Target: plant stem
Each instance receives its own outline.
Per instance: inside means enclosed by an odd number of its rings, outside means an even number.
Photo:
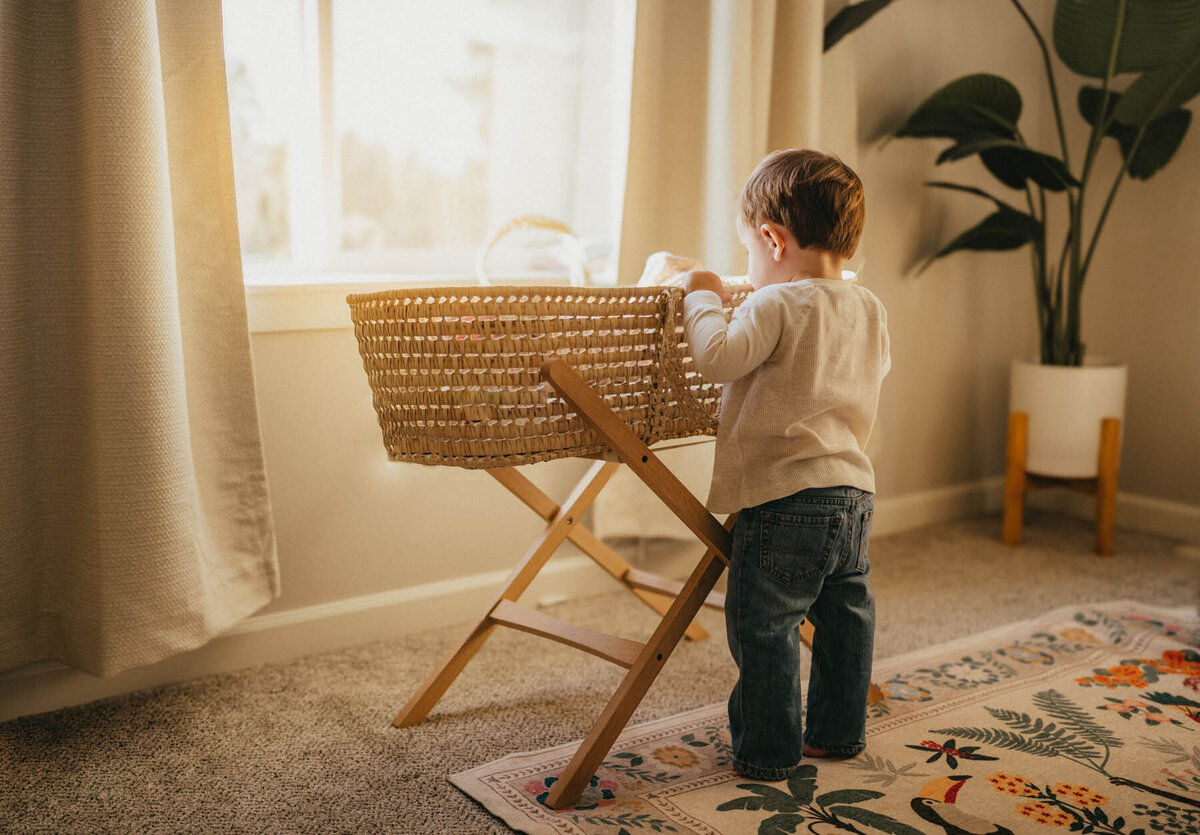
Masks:
[[[1042,214],[1040,219],[1034,204],[1033,195],[1027,181],[1025,191],[1030,214],[1041,222],[1041,234],[1039,239],[1032,242],[1031,251],[1032,267],[1039,328],[1039,341],[1041,345],[1042,362],[1046,363],[1044,338],[1048,321],[1048,297],[1045,236],[1045,206],[1044,191],[1038,187],[1041,198],[1041,208]]]
[[[1051,95],[1064,162],[1069,171],[1070,166],[1069,151],[1064,128],[1056,85],[1053,74],[1049,53],[1043,37],[1036,25],[1018,0],[1011,0],[1033,33],[1038,43],[1042,56]]]

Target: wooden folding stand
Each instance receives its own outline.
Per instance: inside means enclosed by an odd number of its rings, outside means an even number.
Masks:
[[[723,609],[724,597],[711,592],[729,560],[734,514],[723,527],[566,362],[552,359],[542,367],[542,376],[594,430],[620,462],[597,461],[560,507],[514,468],[489,469],[493,476],[547,522],[546,528],[457,646],[448,653],[392,722],[398,728],[421,722],[498,624],[568,644],[626,668],[627,674],[550,792],[545,803],[553,809],[568,806],[579,797],[683,635],[698,639],[708,634],[692,621],[702,604]],[[679,584],[633,568],[580,523],[580,519],[621,463],[629,467],[708,548],[686,582]],[[602,567],[664,616],[651,637],[642,643],[578,627],[515,603],[562,542],[568,538]],[[801,638],[811,647],[811,628],[806,623]]]

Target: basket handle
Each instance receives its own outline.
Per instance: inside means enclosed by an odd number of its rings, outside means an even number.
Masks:
[[[512,218],[499,226],[477,250],[475,269],[477,279],[480,284],[490,286],[492,282],[487,274],[486,266],[487,258],[491,251],[501,239],[513,232],[522,229],[541,229],[557,232],[566,240],[571,257],[568,264],[570,286],[588,286],[589,276],[586,264],[586,254],[582,242],[569,226],[545,215],[526,214]]]

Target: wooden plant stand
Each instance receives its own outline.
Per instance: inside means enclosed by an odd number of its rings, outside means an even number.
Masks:
[[[1023,519],[1024,494],[1033,489],[1048,487],[1064,487],[1096,496],[1096,532],[1095,549],[1097,553],[1107,556],[1112,554],[1113,546],[1119,468],[1121,421],[1116,418],[1103,418],[1101,425],[1098,475],[1092,478],[1063,478],[1042,476],[1026,472],[1028,416],[1022,412],[1009,413],[1006,458],[1005,491],[1003,521],[1003,540],[1007,545],[1020,545]]]
[[[619,462],[598,460],[560,506],[512,467],[488,471],[548,525],[457,645],[442,660],[392,722],[398,728],[422,721],[496,626],[506,626],[581,649],[629,670],[545,800],[550,808],[568,807],[579,797],[683,635],[700,640],[708,635],[693,619],[702,605],[723,609],[725,596],[711,592],[729,560],[734,513],[723,526],[563,360],[551,360],[542,367],[542,376],[601,437]],[[621,463],[629,467],[707,547],[690,577],[682,584],[633,568],[579,521]],[[663,616],[652,636],[643,643],[579,627],[522,606],[515,602],[566,538]],[[802,640],[812,648],[812,627],[806,623],[801,626]]]

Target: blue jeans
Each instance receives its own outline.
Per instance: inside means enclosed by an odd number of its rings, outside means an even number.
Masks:
[[[728,703],[735,767],[748,777],[767,780],[786,779],[799,768],[803,743],[836,754],[854,755],[865,748],[865,720],[871,673],[875,611],[869,580],[868,546],[874,495],[854,487],[810,488],[787,497],[742,510],[735,525],[725,610],[729,646],[740,673]],[[802,717],[799,623],[807,617],[815,628],[806,722]]]

